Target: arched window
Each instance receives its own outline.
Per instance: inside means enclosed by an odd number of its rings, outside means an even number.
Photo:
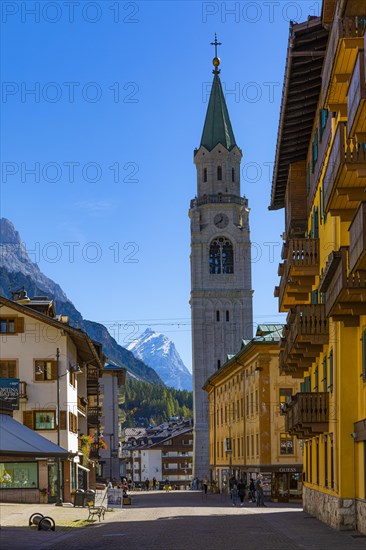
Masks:
[[[203,182],[207,182],[207,168],[204,168],[203,173]]]
[[[210,274],[234,274],[234,261],[233,246],[231,242],[224,237],[219,237],[214,240],[210,243],[209,258],[209,266]]]
[[[235,170],[236,169],[232,168],[232,182],[235,182]]]
[[[217,362],[217,367],[219,370],[221,366],[221,362],[219,359]]]
[[[229,310],[226,310],[226,322],[229,322]]]
[[[221,181],[222,179],[222,168],[223,167],[219,166],[217,168],[217,180]]]
[[[218,309],[216,312],[216,321],[219,322],[220,320],[220,312]]]

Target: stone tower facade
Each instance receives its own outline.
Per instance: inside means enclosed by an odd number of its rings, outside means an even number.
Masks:
[[[251,268],[249,218],[248,200],[240,195],[240,166],[242,153],[236,144],[220,80],[219,60],[215,56],[214,63],[215,67],[212,87],[200,147],[194,151],[194,161],[197,171],[197,196],[191,201],[189,213],[191,224],[191,300],[193,367],[194,416],[194,475],[201,479],[208,474],[209,456],[209,415],[207,394],[202,388],[207,378],[225,363],[229,354],[234,354],[239,350],[243,339],[251,339],[253,333]]]

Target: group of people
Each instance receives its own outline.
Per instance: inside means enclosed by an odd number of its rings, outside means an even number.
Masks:
[[[250,478],[249,490],[248,494],[249,502],[256,503],[257,507],[265,507],[264,500],[264,489],[263,478],[262,474],[258,474],[256,480]],[[246,487],[245,483],[243,479],[237,480],[235,476],[232,476],[229,481],[229,487],[231,500],[233,506],[236,506],[239,498],[241,507],[243,506],[246,493]]]
[[[147,477],[144,482],[145,488],[145,490],[149,491],[151,487],[152,490],[157,490],[159,487],[159,485],[156,478],[154,476],[151,482]]]

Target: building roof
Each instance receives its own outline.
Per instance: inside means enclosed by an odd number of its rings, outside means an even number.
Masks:
[[[220,143],[228,150],[231,150],[236,144],[234,135],[219,75],[219,71],[214,71],[214,77],[206,116],[200,145],[205,147],[209,151],[213,150],[216,145]]]
[[[234,355],[219,369],[207,379],[203,387],[203,389],[211,385],[218,376],[221,376],[222,372],[229,370],[232,365],[251,348],[257,345],[271,345],[275,344],[278,345],[281,340],[282,333],[284,326],[283,324],[263,324],[258,326],[256,336],[250,340],[242,340],[241,349]],[[269,331],[271,326],[274,330]],[[265,331],[267,328],[268,332]]]
[[[98,349],[101,348],[101,344],[92,341],[86,332],[79,328],[74,328],[69,325],[36,310],[31,307],[17,303],[2,296],[0,296],[0,304],[8,307],[24,315],[26,315],[52,326],[67,333],[77,348],[80,360],[86,363],[102,368],[104,363],[98,353]]]
[[[291,22],[281,106],[271,196],[270,210],[283,209],[290,163],[306,160],[321,88],[321,75],[328,38],[328,31],[323,27],[321,18],[315,17],[309,17],[308,21],[298,24]]]
[[[129,428],[125,430],[125,441],[126,443],[125,448],[129,450],[134,450],[144,448],[150,448],[158,445],[167,440],[192,431],[193,427],[191,419],[181,419],[179,420],[166,422],[158,426],[151,427],[147,429],[141,428]],[[130,432],[135,429],[136,435]],[[137,434],[138,430],[140,430],[141,434]],[[131,440],[134,439],[133,444]]]
[[[23,455],[45,457],[62,457],[66,458],[69,454],[68,451],[53,443],[44,437],[20,423],[7,414],[0,414],[0,455],[11,456],[9,455],[19,456]]]

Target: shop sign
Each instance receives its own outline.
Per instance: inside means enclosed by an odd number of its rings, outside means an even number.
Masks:
[[[282,467],[281,469],[280,467],[278,471],[281,473],[296,473],[297,471],[298,470],[294,467]]]
[[[19,386],[20,380],[15,378],[0,378],[0,400],[4,401],[10,406],[12,410],[19,410]]]

